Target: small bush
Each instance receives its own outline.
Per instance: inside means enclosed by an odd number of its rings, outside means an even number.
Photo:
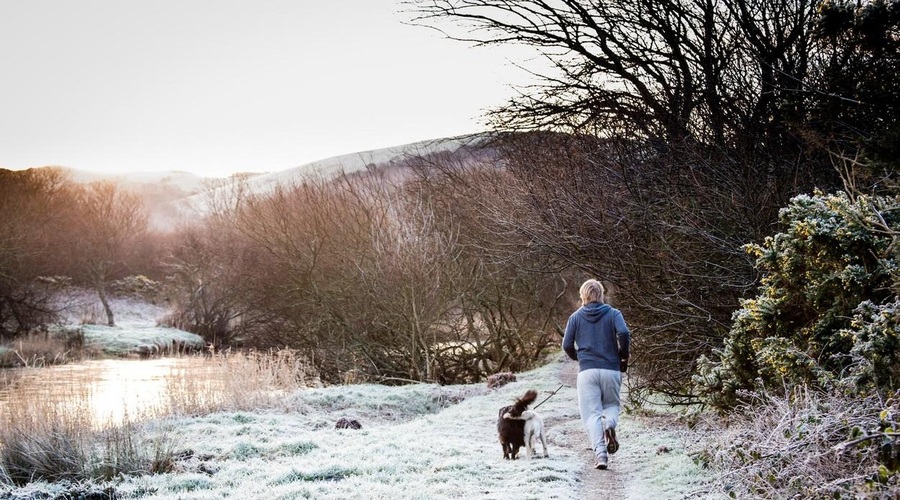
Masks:
[[[118,294],[130,295],[155,303],[159,301],[163,294],[163,284],[159,282],[142,275],[133,275],[114,281],[110,285],[110,290]]]
[[[716,450],[714,464],[724,470],[721,487],[735,497],[806,498],[874,496],[888,498],[900,497],[900,443],[898,435],[900,360],[900,210],[895,199],[817,193],[813,196],[797,196],[780,214],[784,230],[758,245],[747,245],[763,275],[757,297],[743,301],[722,349],[711,359],[701,358],[695,379],[709,404],[733,414],[740,424]]]

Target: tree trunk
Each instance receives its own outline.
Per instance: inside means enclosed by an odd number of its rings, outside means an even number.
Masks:
[[[102,283],[96,285],[97,292],[101,302],[104,308],[107,318],[107,322],[108,326],[113,327],[115,326],[113,312],[109,304],[105,289]]]

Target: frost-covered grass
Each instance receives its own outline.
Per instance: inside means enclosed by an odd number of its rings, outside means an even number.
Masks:
[[[48,334],[35,334],[22,336],[4,346],[0,346],[0,367],[30,366],[35,367],[66,363],[84,358],[91,358],[101,353],[111,356],[121,356],[134,355],[146,356],[196,351],[204,348],[206,343],[199,335],[168,327],[130,325],[112,327],[96,325],[86,325],[75,328],[55,328]],[[74,335],[83,335],[83,345],[72,344],[69,338]]]
[[[158,320],[167,314],[166,308],[135,297],[125,296],[115,296],[110,298],[110,304],[115,314],[116,327],[105,326],[106,319],[95,293],[88,291],[70,291],[64,302],[70,304],[62,318],[67,325],[82,324],[80,328],[84,334],[85,347],[103,352],[110,355],[125,355],[132,354],[149,355],[186,349],[190,350],[204,348],[205,342],[199,335],[172,328],[157,326]]]
[[[36,498],[39,491],[52,498],[63,491],[115,490],[119,498],[180,499],[235,498],[265,499],[312,498],[389,498],[393,500],[445,498],[505,498],[564,499],[584,498],[586,484],[593,482],[612,488],[611,480],[621,483],[614,492],[616,498],[678,498],[699,490],[709,480],[690,459],[681,433],[669,415],[659,425],[654,416],[624,415],[619,426],[622,449],[614,457],[610,471],[595,471],[584,462],[586,439],[579,420],[574,387],[564,387],[537,409],[546,421],[550,457],[545,459],[504,461],[496,433],[496,412],[531,388],[539,391],[539,402],[559,387],[559,361],[517,376],[518,381],[492,391],[482,384],[453,386],[415,385],[397,387],[359,385],[306,389],[290,392],[276,404],[250,411],[226,411],[191,417],[173,417],[149,423],[142,430],[149,438],[165,429],[175,433],[172,469],[169,473],[122,477],[116,481],[69,484],[34,483],[25,488],[0,487],[0,498]],[[359,420],[362,430],[335,429],[335,422],[342,417]],[[655,453],[662,444],[672,450],[668,453]]]
[[[179,422],[177,426],[191,441],[185,452],[189,458],[178,464],[178,473],[133,478],[120,485],[119,492],[127,497],[166,498],[351,498],[578,498],[578,473],[581,468],[574,451],[560,447],[551,448],[551,459],[509,462],[503,460],[495,429],[497,409],[518,397],[530,386],[545,391],[553,390],[556,379],[552,367],[532,373],[529,381],[523,381],[489,393],[483,385],[442,387],[431,385],[392,387],[365,385],[302,390],[288,397],[289,412],[247,412],[219,413]],[[342,416],[360,421],[362,430],[334,429],[335,422]]]
[[[129,354],[150,355],[173,352],[202,349],[205,345],[205,341],[198,335],[173,328],[156,326],[120,326],[112,327],[97,325],[83,325],[85,347],[99,350],[112,355],[125,355]]]
[[[893,398],[884,399],[874,395],[866,397],[853,396],[837,391],[817,391],[804,387],[797,387],[785,394],[772,391],[759,391],[752,394],[752,400],[731,416],[726,427],[721,420],[701,423],[710,427],[714,439],[704,457],[717,473],[716,486],[737,498],[855,498],[900,499],[900,479],[896,437],[900,432],[900,400]]]

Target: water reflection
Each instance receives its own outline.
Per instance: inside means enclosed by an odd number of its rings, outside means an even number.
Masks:
[[[66,406],[88,408],[91,415],[84,415],[99,425],[146,418],[165,413],[171,408],[173,387],[178,387],[187,376],[193,379],[206,378],[206,384],[217,378],[212,372],[216,370],[214,364],[204,365],[202,358],[183,357],[142,360],[113,359],[88,361],[75,364],[36,368],[0,370],[0,412],[8,410],[10,406],[36,401]]]

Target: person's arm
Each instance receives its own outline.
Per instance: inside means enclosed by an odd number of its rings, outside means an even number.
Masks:
[[[630,332],[624,320],[623,316],[620,311],[616,316],[615,321],[615,327],[620,359],[620,371],[624,372],[627,370],[628,362],[630,355]]]
[[[570,359],[577,361],[577,351],[575,347],[575,326],[574,315],[569,317],[562,343],[562,347]]]

